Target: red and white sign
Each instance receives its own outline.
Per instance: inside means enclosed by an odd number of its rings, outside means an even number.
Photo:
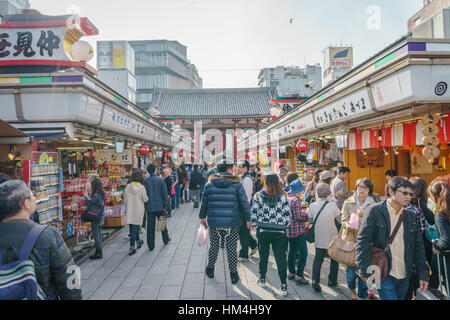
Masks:
[[[299,142],[298,140],[297,146],[297,150],[301,152],[305,152],[308,148],[308,141],[304,140],[300,140]]]
[[[139,148],[139,152],[143,155],[148,155],[150,151],[149,146],[145,145],[141,145]]]

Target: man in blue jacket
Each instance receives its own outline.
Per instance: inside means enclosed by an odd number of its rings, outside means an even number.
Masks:
[[[147,170],[150,175],[144,182],[144,183],[149,201],[145,205],[147,216],[147,244],[150,251],[154,250],[155,244],[155,232],[156,218],[163,217],[161,216],[167,217],[168,201],[168,197],[166,185],[163,179],[155,174],[157,168],[151,163],[147,168]],[[165,245],[170,241],[168,231],[166,225],[166,229],[162,233],[162,238]]]
[[[239,176],[232,175],[233,169],[233,164],[229,164],[222,162],[218,167],[219,174],[214,174],[210,176],[210,181],[205,187],[204,195],[199,217],[202,224],[209,228],[210,245],[208,263],[207,267],[205,271],[208,277],[213,278],[215,265],[218,256],[221,240],[225,239],[231,282],[234,284],[238,282],[239,278],[237,270],[237,241],[239,229],[242,223],[246,223],[251,231],[250,212],[250,206],[244,189]]]

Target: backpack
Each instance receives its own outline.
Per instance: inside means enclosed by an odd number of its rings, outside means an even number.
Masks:
[[[28,259],[40,235],[48,226],[35,225],[31,230],[27,236],[19,251],[19,260],[8,264],[2,265],[2,256],[0,253],[0,300],[45,300],[46,298],[44,292],[37,282],[35,271],[34,262]]]

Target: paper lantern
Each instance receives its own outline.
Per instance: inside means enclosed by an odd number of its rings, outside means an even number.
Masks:
[[[308,148],[308,141],[304,140],[300,140],[299,142],[298,140],[297,147],[296,145],[298,151],[303,152],[305,152]]]
[[[431,146],[432,147],[427,147],[423,149],[422,153],[424,157],[430,160],[432,160],[440,156],[440,152],[439,148]]]
[[[173,155],[169,152],[166,152],[164,156],[167,158],[171,158],[172,156]]]
[[[430,135],[434,135],[434,136],[438,135],[440,130],[438,126],[433,124],[427,124],[429,125],[425,125],[422,131],[422,134],[425,136]]]
[[[273,150],[269,149],[267,151],[267,156],[270,157],[272,156],[272,151]]]
[[[430,125],[437,124],[439,120],[439,118],[431,114],[426,115],[428,116],[423,117],[422,122],[425,125]]]
[[[94,52],[93,48],[92,47],[88,42],[80,40],[80,41],[75,42],[72,46],[71,50],[71,54],[74,60],[77,61],[87,62],[91,60],[93,58]]]
[[[141,145],[139,148],[139,152],[143,155],[144,155],[144,156],[149,154],[150,150],[149,146],[145,145]]]
[[[179,157],[182,158],[183,156],[183,151],[179,151]]]
[[[430,147],[432,146],[437,147],[439,144],[440,143],[438,137],[437,137],[433,135],[428,135],[430,136],[424,136],[422,140],[422,145],[424,145],[426,147]]]

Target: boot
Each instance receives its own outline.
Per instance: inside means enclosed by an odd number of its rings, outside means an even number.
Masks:
[[[98,251],[95,251],[97,252],[93,255],[88,258],[92,260],[103,259],[102,250]]]
[[[230,272],[230,277],[232,284],[236,284],[240,279],[238,273],[236,272]]]

